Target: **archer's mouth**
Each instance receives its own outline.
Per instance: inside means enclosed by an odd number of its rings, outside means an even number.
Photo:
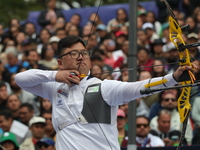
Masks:
[[[82,66],[86,64],[82,62],[79,63],[77,63],[78,66]]]

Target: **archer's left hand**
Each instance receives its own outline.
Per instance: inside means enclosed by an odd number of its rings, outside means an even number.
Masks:
[[[184,71],[189,70],[192,72],[194,72],[194,70],[198,68],[197,67],[195,64],[192,64],[192,66],[181,66],[175,71],[173,75],[176,81],[179,81],[179,77],[183,74]]]

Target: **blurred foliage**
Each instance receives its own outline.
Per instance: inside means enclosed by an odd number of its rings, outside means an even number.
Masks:
[[[1,5],[0,14],[0,24],[2,24],[5,26],[3,27],[8,27],[9,22],[12,18],[16,18],[20,20],[21,21],[26,19],[30,11],[35,11],[42,10],[46,8],[46,0],[0,0],[0,7]],[[81,7],[89,6],[93,6],[99,3],[95,1],[97,0],[58,0],[58,1],[67,3],[72,9],[73,7],[73,2],[77,2],[79,3]],[[127,3],[130,1],[126,0],[102,0],[102,5],[112,4],[123,3]],[[138,2],[143,1],[150,1],[148,0],[138,0]]]

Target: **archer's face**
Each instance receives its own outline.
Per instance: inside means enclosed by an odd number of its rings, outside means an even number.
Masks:
[[[82,74],[88,74],[89,71],[91,67],[91,63],[90,58],[85,58],[80,54],[81,55],[77,58],[76,59],[72,58],[70,54],[64,56],[60,59],[58,59],[58,63],[61,70],[77,70]],[[81,52],[81,51],[85,50],[85,48],[81,43],[77,43],[73,45],[69,48],[66,48],[63,52],[63,54],[65,54],[74,50]]]

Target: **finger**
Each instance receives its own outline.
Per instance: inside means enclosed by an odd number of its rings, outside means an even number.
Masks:
[[[70,73],[71,74],[78,76],[80,76],[80,73],[76,70],[71,70]]]
[[[192,67],[195,69],[199,68],[197,67],[196,64],[192,64]]]
[[[66,82],[64,83],[66,83],[70,86],[73,84],[68,80],[66,80]]]
[[[76,79],[71,78],[70,81],[72,83],[76,84],[80,84],[80,81]]]
[[[80,77],[73,74],[71,74],[69,75],[70,79],[77,79],[75,80],[80,81]]]

